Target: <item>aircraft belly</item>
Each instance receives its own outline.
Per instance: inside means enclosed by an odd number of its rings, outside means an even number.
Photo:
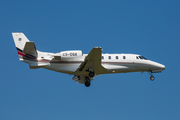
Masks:
[[[62,64],[57,63],[59,64],[55,63],[51,63],[49,67],[48,65],[48,68],[56,71],[63,72],[61,71],[68,72],[75,72],[79,66],[81,64],[77,63],[72,63],[74,64],[70,63]]]
[[[107,72],[105,73],[121,73],[132,72],[147,71],[149,70],[149,66],[148,68],[147,65],[143,65],[132,63],[126,63],[128,64],[124,63],[120,63],[122,64],[102,64],[102,65],[106,70],[107,68]]]

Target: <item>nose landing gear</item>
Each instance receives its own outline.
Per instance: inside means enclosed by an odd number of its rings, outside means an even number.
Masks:
[[[155,78],[153,75],[151,75],[150,79],[152,82]]]
[[[155,77],[153,76],[151,71],[149,71],[147,72],[151,75],[150,78],[151,81],[154,81]]]

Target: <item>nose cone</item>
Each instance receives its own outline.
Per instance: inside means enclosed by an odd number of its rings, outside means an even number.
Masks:
[[[160,64],[159,67],[163,70],[165,70],[165,66],[162,64]]]
[[[163,64],[157,63],[155,64],[156,68],[157,68],[162,71],[166,68],[165,67]]]
[[[165,70],[165,65],[163,65],[162,70]]]
[[[161,71],[165,70],[165,66],[162,64],[156,62],[152,62],[151,66],[152,66],[151,70],[152,68],[152,72],[163,72]]]

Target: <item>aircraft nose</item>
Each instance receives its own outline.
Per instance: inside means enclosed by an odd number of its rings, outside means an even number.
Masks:
[[[162,65],[159,67],[163,70],[165,70],[165,65],[160,64]]]
[[[157,67],[161,69],[162,71],[165,70],[165,66],[163,64],[157,63]]]
[[[165,65],[155,62],[153,62],[152,65],[153,66],[155,67],[152,67],[152,72],[163,72],[161,71],[165,70]]]

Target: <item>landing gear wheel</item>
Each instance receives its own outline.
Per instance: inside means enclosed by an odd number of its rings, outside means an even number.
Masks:
[[[86,87],[89,87],[90,85],[90,81],[86,81],[85,84]]]
[[[153,75],[151,75],[150,80],[153,81],[155,79]]]
[[[89,77],[94,77],[94,72],[89,72]]]

